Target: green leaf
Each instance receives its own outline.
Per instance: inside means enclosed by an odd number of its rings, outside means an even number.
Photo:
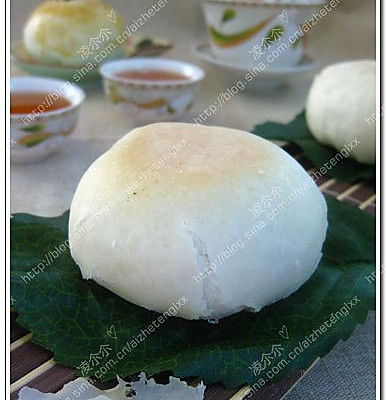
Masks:
[[[236,11],[233,9],[225,9],[222,18],[222,23],[224,23],[235,18],[236,14]]]
[[[168,113],[170,114],[174,114],[176,111],[172,106],[168,105],[167,108]]]
[[[302,37],[299,37],[292,43],[291,48],[295,49],[296,48],[297,48],[300,43],[301,43]]]
[[[269,45],[280,39],[284,32],[284,27],[280,25],[277,25],[270,29],[270,30],[265,37],[263,43],[264,43],[264,47],[269,47]]]
[[[54,134],[47,132],[42,132],[40,133],[32,133],[25,136],[18,140],[18,144],[27,147],[33,147],[53,137],[55,135]]]
[[[270,367],[280,366],[280,370],[270,378],[276,380],[294,370],[306,367],[318,357],[327,354],[339,340],[348,338],[357,324],[365,321],[369,309],[374,309],[375,285],[369,277],[374,277],[375,229],[374,217],[331,198],[327,198],[329,213],[329,228],[322,261],[313,276],[292,296],[265,308],[258,314],[243,312],[221,320],[218,324],[210,324],[205,321],[191,321],[170,317],[150,334],[141,342],[138,338],[141,330],[147,329],[160,315],[129,303],[93,282],[83,280],[66,246],[68,213],[56,218],[47,218],[23,214],[15,214],[11,221],[12,294],[15,307],[19,314],[18,322],[33,332],[33,341],[53,351],[55,361],[76,368],[89,359],[91,353],[98,353],[101,345],[108,346],[111,352],[89,371],[106,381],[118,375],[124,377],[144,370],[150,375],[163,371],[171,371],[178,377],[197,376],[207,383],[222,381],[230,388],[248,382],[252,384],[257,380],[250,366],[276,345],[281,345],[281,355],[273,360]],[[120,361],[116,353],[135,337],[140,343]],[[295,357],[291,358],[295,351],[320,330],[320,335]],[[334,324],[323,333],[322,328],[332,315],[339,316]],[[41,272],[31,274],[32,268],[45,259],[47,266],[40,264]],[[284,325],[287,329],[288,340],[279,334]],[[114,335],[107,334],[114,326]],[[355,297],[360,301],[351,306]],[[268,380],[266,375],[258,377]]]
[[[21,130],[29,132],[38,132],[44,129],[44,125],[42,124],[37,124],[29,126],[22,128],[21,129]]]
[[[338,153],[336,149],[322,144],[315,140],[308,128],[305,117],[305,110],[287,124],[272,122],[267,122],[261,125],[256,125],[252,132],[257,135],[269,140],[280,140],[297,145],[303,152],[304,157],[308,159],[314,166],[318,170],[325,168],[326,162],[330,168],[327,172],[327,175],[340,181],[349,182],[355,182],[361,180],[367,180],[371,181],[375,180],[375,166],[360,163],[350,158],[345,158],[339,162],[334,166],[330,165],[330,160],[334,158]]]
[[[153,40],[150,38],[143,38],[142,40],[138,42],[136,46],[137,46],[138,49],[145,47],[147,47],[153,45]]]

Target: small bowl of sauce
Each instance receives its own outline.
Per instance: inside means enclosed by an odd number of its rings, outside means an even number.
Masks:
[[[126,113],[143,123],[159,121],[169,121],[178,120],[190,110],[196,97],[199,82],[205,77],[205,72],[200,68],[192,64],[176,60],[157,58],[134,58],[108,62],[102,65],[100,72],[103,77],[104,89],[107,96],[113,103],[122,105]]]
[[[181,73],[177,72],[167,71],[159,69],[150,69],[148,70],[129,70],[120,72],[116,74],[116,77],[131,81],[140,82],[164,82],[185,81],[189,78],[187,76]]]
[[[17,163],[36,162],[44,159],[59,149],[65,137],[73,131],[77,122],[80,106],[85,97],[83,90],[69,82],[38,77],[13,77],[11,81],[10,112],[11,130],[11,161]]]
[[[10,109],[11,115],[18,114],[26,115],[30,114],[42,104],[45,104],[47,99],[49,98],[49,92],[37,91],[22,91],[18,92],[11,92],[11,100]],[[71,106],[71,101],[62,95],[60,94],[56,97],[55,101],[49,102],[44,106],[44,112],[48,112],[52,111],[57,110]]]

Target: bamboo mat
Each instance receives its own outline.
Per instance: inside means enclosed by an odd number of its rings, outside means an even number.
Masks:
[[[61,389],[63,385],[75,378],[74,370],[58,364],[54,361],[52,353],[31,342],[32,334],[15,322],[17,315],[13,311],[11,329],[11,400],[17,399],[19,390],[24,386],[34,387],[43,392],[55,392]],[[376,197],[374,188],[371,184],[361,182],[356,184],[342,183],[328,177],[323,177],[316,183],[324,193],[334,196],[338,199],[356,206],[362,210],[375,214],[375,201]],[[318,361],[318,359],[305,370],[294,372],[275,384],[269,384],[261,388],[253,396],[247,397],[251,400],[280,400],[307,374]],[[243,400],[248,395],[250,388],[246,386],[228,391],[221,383],[208,386],[205,395],[205,400]],[[316,170],[306,160],[289,145],[284,148],[297,159],[310,174]]]

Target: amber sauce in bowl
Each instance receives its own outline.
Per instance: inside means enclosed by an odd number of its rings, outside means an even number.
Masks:
[[[190,79],[187,76],[177,72],[157,69],[149,70],[138,70],[132,69],[134,70],[128,70],[119,72],[115,74],[118,77],[126,80],[147,81],[157,82],[164,81],[180,81]]]
[[[10,111],[11,114],[29,114],[38,109],[39,106],[44,108],[43,113],[68,107],[72,104],[69,100],[62,96],[58,96],[57,98],[50,100],[50,92],[27,92],[19,91],[17,92],[11,92]]]

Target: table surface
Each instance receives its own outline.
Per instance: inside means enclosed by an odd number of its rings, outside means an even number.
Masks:
[[[78,181],[91,162],[133,127],[133,122],[112,106],[99,89],[87,92],[87,99],[82,107],[77,128],[61,151],[43,162],[29,165],[11,165],[11,212],[25,212],[47,216],[57,215],[68,209]],[[279,389],[273,389],[257,398],[279,399],[292,386],[292,390],[286,395],[286,400],[305,399],[375,399],[375,316],[371,312],[365,325],[359,327],[347,342],[338,344],[330,354],[315,364],[311,370],[299,380],[299,374],[288,378]],[[307,53],[322,66],[337,61],[356,58],[374,58],[375,50],[374,24],[375,0],[356,0],[342,1],[338,8],[314,28]],[[189,119],[206,109],[229,84],[215,68],[207,66],[192,55],[190,49],[193,44],[207,40],[199,3],[194,0],[172,0],[167,7],[144,26],[140,34],[174,39],[174,47],[166,56],[193,62],[205,68],[207,75]],[[287,121],[304,108],[307,93],[312,80],[312,75],[306,75],[292,80],[287,86],[272,94],[254,94],[243,92],[234,97],[209,120],[208,124],[228,126],[250,131],[254,125],[268,120]],[[28,15],[40,1],[13,0],[11,4],[11,41],[21,38],[22,27]],[[352,188],[332,181],[323,189],[335,193],[346,193],[343,198],[358,205],[368,201],[365,205],[369,212],[374,211],[372,191],[364,193],[363,187]],[[127,0],[110,0],[111,4],[125,15],[128,21],[152,4],[151,0],[132,0],[129,9]],[[15,326],[13,337],[17,344],[13,354],[19,346],[33,346],[27,332]],[[213,387],[206,398],[215,399],[243,398],[233,392],[226,392],[220,387]],[[13,383],[23,379],[22,383],[28,383],[26,376],[40,366],[35,360],[30,366],[14,376]],[[56,371],[57,366],[51,366],[52,376],[70,377],[71,371]],[[22,71],[12,68],[12,75],[19,75]],[[31,349],[32,354],[41,354],[42,350]],[[43,364],[50,359],[50,355],[45,353]],[[276,391],[275,397],[270,396]]]

